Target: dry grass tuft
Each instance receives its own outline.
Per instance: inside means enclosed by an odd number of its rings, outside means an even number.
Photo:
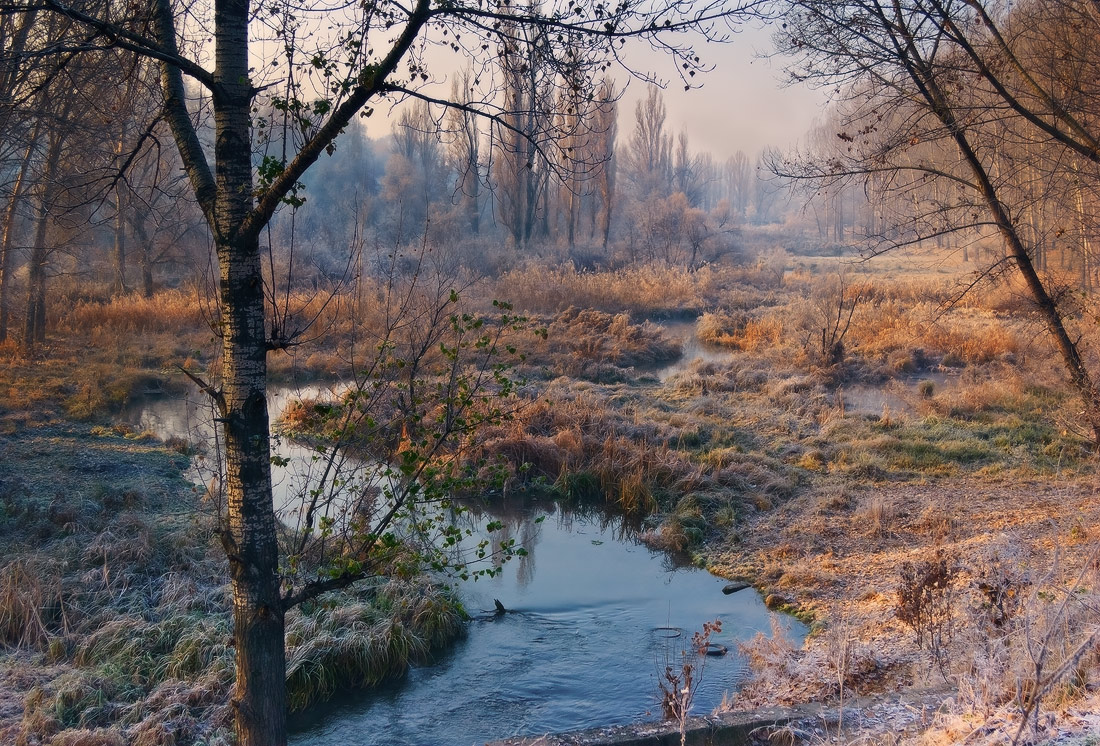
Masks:
[[[681,351],[678,343],[670,339],[651,323],[633,324],[626,313],[611,314],[593,310],[582,310],[571,307],[556,316],[548,326],[547,348],[559,373],[579,377],[586,377],[595,371],[597,380],[602,366],[629,367],[653,366],[676,359]]]
[[[292,711],[302,710],[344,689],[372,686],[387,678],[403,674],[410,664],[424,662],[436,651],[462,633],[463,615],[454,597],[447,591],[429,582],[421,581],[413,583],[390,583],[375,597],[372,589],[358,597],[348,593],[336,607],[324,604],[310,610],[294,610],[287,617],[287,681],[289,705]]]
[[[62,589],[60,566],[46,558],[18,558],[6,564],[0,579],[0,642],[18,647],[39,648],[49,641],[60,620],[65,600]]]
[[[781,314],[772,313],[762,317],[755,317],[747,311],[731,313],[707,312],[698,319],[696,333],[700,340],[708,344],[726,347],[747,352],[759,353],[774,349],[784,343],[788,332],[785,328]]]
[[[125,746],[126,740],[116,728],[98,728],[93,730],[85,729],[71,729],[61,732],[49,739],[48,746]]]
[[[205,312],[209,305],[193,291],[166,290],[148,298],[135,294],[119,296],[103,301],[80,301],[65,311],[58,320],[57,329],[62,332],[87,334],[102,333],[118,336],[127,335],[145,335],[167,333],[190,333],[209,325]]]
[[[883,494],[877,494],[868,499],[864,506],[855,516],[855,525],[861,527],[863,532],[872,537],[883,537],[893,531],[898,517],[895,508]]]

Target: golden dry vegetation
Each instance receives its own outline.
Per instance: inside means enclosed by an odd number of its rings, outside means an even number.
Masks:
[[[748,578],[775,602],[817,625],[804,651],[763,639],[749,652],[761,680],[742,693],[740,704],[826,700],[922,687],[953,698],[925,736],[950,732],[961,722],[1008,733],[1025,700],[1046,712],[1071,711],[1099,682],[1094,647],[1054,684],[1026,683],[1035,641],[1065,652],[1081,642],[1079,636],[1043,637],[1050,628],[1095,629],[1093,574],[1086,560],[1099,530],[1093,508],[1095,458],[1058,360],[1017,288],[1002,281],[982,283],[960,297],[970,269],[946,252],[881,257],[863,264],[832,257],[790,256],[775,250],[742,266],[707,266],[694,272],[656,264],[596,273],[535,264],[461,286],[454,311],[496,313],[489,300],[511,300],[528,321],[502,338],[524,354],[514,416],[480,431],[462,455],[506,468],[505,495],[521,488],[548,492],[561,500],[599,504],[643,519],[642,538],[722,574]],[[179,367],[207,376],[215,363],[216,328],[200,291],[164,291],[152,298],[73,298],[53,320],[49,344],[32,355],[10,345],[0,350],[0,421],[11,436],[62,419],[115,420],[122,404],[145,391],[189,386]],[[447,286],[396,298],[382,285],[363,285],[333,294],[300,291],[284,301],[279,324],[302,343],[269,355],[276,381],[328,380],[368,366],[382,340],[399,352],[450,312]],[[932,662],[895,611],[903,568],[939,557],[959,566],[947,666]],[[998,627],[996,660],[981,658],[982,584],[996,571],[1014,585],[1015,612]],[[302,703],[325,697],[349,677],[323,662],[335,649],[300,655],[293,674],[306,682]],[[99,663],[79,657],[77,642],[50,653],[50,634],[22,641],[54,664],[90,673]],[[1095,361],[1093,311],[1088,298],[1081,300],[1077,327],[1090,360]],[[26,684],[53,698],[60,692],[37,679]],[[980,671],[981,691],[960,688]],[[31,698],[23,706],[27,717],[42,710]],[[1021,700],[1027,685],[1039,694]],[[10,624],[9,643],[21,643]],[[341,642],[353,655],[357,641]]]

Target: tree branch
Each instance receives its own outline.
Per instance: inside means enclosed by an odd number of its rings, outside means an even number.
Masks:
[[[389,90],[388,80],[431,17],[429,0],[417,0],[404,28],[385,58],[379,64],[366,66],[359,75],[359,84],[314,135],[305,144],[294,158],[259,197],[256,205],[238,230],[242,234],[259,233],[268,222],[282,201],[306,171],[334,141],[366,103],[376,96]]]
[[[42,7],[60,14],[91,28],[108,37],[112,45],[171,65],[198,81],[211,90],[214,86],[213,77],[210,73],[199,65],[179,54],[173,36],[170,45],[162,39],[160,45],[155,41],[116,24],[78,10],[70,5],[52,0],[42,0]],[[159,1],[153,13],[159,17],[161,10]],[[160,19],[156,21],[159,33]]]
[[[163,59],[160,63],[165,115],[171,129],[198,203],[212,231],[217,224],[215,216],[216,183],[187,108],[181,68]],[[153,11],[156,30],[162,45],[173,56],[178,57],[176,46],[175,27],[170,0],[154,0],[155,4]]]

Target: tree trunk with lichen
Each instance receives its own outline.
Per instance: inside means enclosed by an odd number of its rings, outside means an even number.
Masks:
[[[284,612],[279,583],[276,520],[272,501],[269,424],[266,396],[266,342],[264,316],[264,294],[258,235],[244,226],[254,206],[251,153],[250,110],[254,93],[248,70],[248,0],[218,0],[215,15],[215,171],[214,232],[220,272],[219,289],[223,359],[219,401],[225,444],[227,517],[221,536],[230,562],[236,653],[236,687],[234,699],[239,746],[282,746],[286,741]]]

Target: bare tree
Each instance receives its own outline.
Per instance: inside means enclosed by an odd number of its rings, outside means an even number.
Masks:
[[[595,148],[595,157],[601,165],[597,179],[597,193],[599,201],[598,221],[602,247],[605,251],[608,247],[612,221],[618,165],[616,153],[617,126],[617,95],[614,84],[609,78],[605,77],[599,86],[593,129],[598,136]]]
[[[200,208],[212,234],[218,262],[218,301],[222,354],[218,378],[200,383],[216,404],[225,448],[226,522],[220,536],[229,561],[232,586],[237,685],[233,700],[240,746],[281,746],[286,740],[284,617],[289,607],[323,592],[353,583],[372,570],[351,564],[306,581],[282,575],[277,522],[272,502],[269,418],[266,400],[268,352],[295,344],[300,330],[267,315],[259,235],[282,205],[301,202],[301,178],[357,116],[390,99],[410,96],[476,110],[515,132],[515,111],[449,100],[432,88],[427,50],[449,50],[506,91],[504,76],[522,74],[499,55],[538,37],[541,57],[556,70],[581,68],[586,86],[616,60],[624,39],[636,36],[673,55],[683,76],[699,68],[697,56],[667,33],[697,28],[708,38],[720,37],[735,8],[722,0],[663,0],[650,4],[587,5],[562,2],[516,8],[507,3],[413,1],[410,5],[385,1],[342,6],[329,27],[313,29],[308,49],[301,39],[299,9],[293,5],[232,0],[175,6],[168,0],[102,8],[44,0],[10,0],[3,5],[8,13],[35,12],[63,18],[75,25],[62,46],[65,55],[115,46],[159,61],[161,69],[163,109]],[[273,154],[253,168],[253,106],[265,97],[288,113],[287,157]],[[208,94],[214,122],[212,161],[201,142],[184,78]],[[212,37],[212,45],[186,43],[191,32]]]
[[[655,196],[664,197],[671,193],[672,169],[672,137],[664,131],[667,112],[660,89],[650,85],[645,99],[637,103],[635,110],[635,126],[621,159],[625,178],[631,183],[638,198],[642,200]]]
[[[0,247],[0,343],[8,338],[12,290],[12,275],[16,268],[15,245],[16,223],[28,192],[32,169],[38,158],[38,148],[42,129],[43,117],[38,116],[38,110],[43,100],[41,66],[20,60],[26,49],[31,30],[35,25],[36,13],[0,18],[0,42],[3,48],[11,50],[11,54],[0,61],[0,131],[3,135],[4,146],[0,154],[6,162],[17,157],[16,177],[7,186],[5,191],[6,203]]]
[[[480,155],[481,137],[478,117],[470,111],[460,108],[450,108],[447,117],[447,133],[450,139],[449,148],[453,170],[456,175],[455,194],[463,206],[467,217],[470,232],[476,236],[480,233],[482,167]],[[459,101],[473,99],[475,95],[473,77],[470,70],[466,69],[459,73],[452,82],[451,99]]]
[[[893,235],[880,235],[880,248],[915,243],[939,231],[994,229],[1005,250],[986,272],[1012,266],[1024,282],[1061,355],[1072,382],[1084,404],[1085,419],[1100,446],[1100,394],[1067,325],[1071,313],[1060,293],[1036,269],[1033,246],[1027,244],[1023,221],[1026,212],[1009,202],[1014,192],[997,156],[1018,132],[1028,140],[1055,143],[1093,161],[1097,155],[1089,129],[1064,98],[1039,84],[1001,33],[991,13],[978,1],[907,0],[890,4],[873,0],[797,0],[783,4],[786,26],[779,36],[783,49],[797,58],[790,71],[795,77],[841,87],[849,93],[834,153],[827,158],[789,161],[776,170],[826,186],[838,185],[853,177],[873,183],[878,194],[892,192],[896,204],[905,205],[910,217],[896,223]],[[953,185],[953,190],[927,190],[933,180]]]
[[[729,157],[724,165],[723,172],[725,183],[725,197],[734,213],[739,218],[745,218],[752,194],[752,184],[756,176],[744,151],[738,150],[734,155]]]

